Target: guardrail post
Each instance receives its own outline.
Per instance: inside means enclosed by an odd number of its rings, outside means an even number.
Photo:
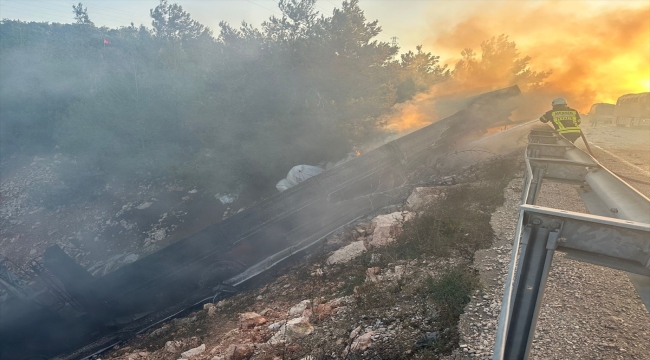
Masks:
[[[548,224],[542,224],[541,219],[533,218],[524,230],[521,242],[522,246],[519,261],[519,269],[515,283],[515,292],[511,310],[512,314],[508,328],[508,335],[506,339],[504,357],[506,359],[524,359],[528,357],[543,296],[546,281],[550,268],[558,239],[558,230],[549,230]]]
[[[545,168],[541,167],[538,167],[532,170],[534,175],[532,180],[531,187],[530,191],[528,195],[528,199],[526,199],[526,204],[536,204],[541,190],[543,180],[545,173]]]

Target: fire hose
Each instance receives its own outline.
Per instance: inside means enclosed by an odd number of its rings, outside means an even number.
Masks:
[[[628,177],[620,174],[611,170],[609,170],[617,176],[623,179],[634,182],[646,185],[650,185],[650,182],[647,182]],[[593,153],[585,136],[581,129],[580,131],[580,135],[585,145],[588,152],[593,158],[597,160],[595,155]]]

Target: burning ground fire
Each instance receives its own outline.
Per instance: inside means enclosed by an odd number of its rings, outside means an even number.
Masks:
[[[430,36],[425,43],[433,54],[442,56],[453,69],[457,69],[464,49],[473,49],[477,63],[483,61],[482,72],[464,76],[457,71],[449,81],[432,87],[428,92],[406,103],[397,105],[393,114],[388,120],[387,128],[398,132],[414,130],[448,114],[439,114],[435,99],[451,94],[471,94],[499,88],[518,83],[529,99],[528,111],[516,115],[521,118],[533,118],[545,110],[552,99],[559,96],[567,98],[569,105],[582,112],[587,112],[593,103],[602,102],[615,103],[617,98],[624,94],[650,91],[650,3],[643,1],[619,1],[615,2],[587,1],[539,1],[533,2],[492,1],[484,3],[473,3],[471,8],[462,3],[454,15],[432,22]],[[508,42],[515,42],[519,61],[529,56],[529,69],[521,72],[536,71],[547,75],[540,84],[519,84],[520,77],[507,73],[513,66],[513,60],[485,57],[480,44],[494,37],[498,38],[501,33],[507,35]],[[432,14],[436,10],[432,4]]]

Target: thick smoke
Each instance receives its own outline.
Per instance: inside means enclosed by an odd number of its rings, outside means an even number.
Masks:
[[[477,48],[481,41],[500,34],[507,34],[516,44],[521,53],[531,57],[531,67],[538,70],[552,72],[542,88],[534,92],[546,99],[557,96],[565,96],[574,107],[581,111],[587,111],[594,102],[615,102],[618,97],[627,93],[649,91],[650,81],[650,5],[646,2],[615,2],[615,6],[607,6],[601,2],[572,1],[568,2],[548,1],[531,3],[529,2],[495,2],[475,7],[456,25],[438,34],[431,42],[435,48],[457,53],[466,47]]]
[[[599,102],[615,103],[617,98],[624,94],[650,91],[650,6],[647,2],[625,1],[621,2],[555,1],[522,2],[512,1],[492,1],[474,4],[456,13],[448,23],[432,22],[430,36],[425,42],[434,53],[440,56],[453,70],[463,58],[461,52],[472,49],[478,61],[482,60],[481,43],[505,34],[510,42],[515,42],[520,59],[530,56],[529,68],[540,73],[550,73],[541,83],[528,86],[517,82],[517,78],[503,76],[500,71],[509,68],[507,64],[478,76],[464,77],[456,75],[452,80],[436,85],[410,102],[397,105],[388,121],[388,128],[399,131],[413,130],[447,115],[440,99],[451,96],[463,97],[518,83],[527,95],[527,105],[510,119],[516,120],[536,117],[548,107],[553,98],[561,96],[567,98],[569,105],[582,112],[587,112],[592,104]],[[431,12],[439,12],[439,8],[433,7]]]

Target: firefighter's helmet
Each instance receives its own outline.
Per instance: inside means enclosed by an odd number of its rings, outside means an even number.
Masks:
[[[566,99],[559,97],[561,98],[557,98],[552,101],[552,106],[563,105],[567,105],[567,103]]]

